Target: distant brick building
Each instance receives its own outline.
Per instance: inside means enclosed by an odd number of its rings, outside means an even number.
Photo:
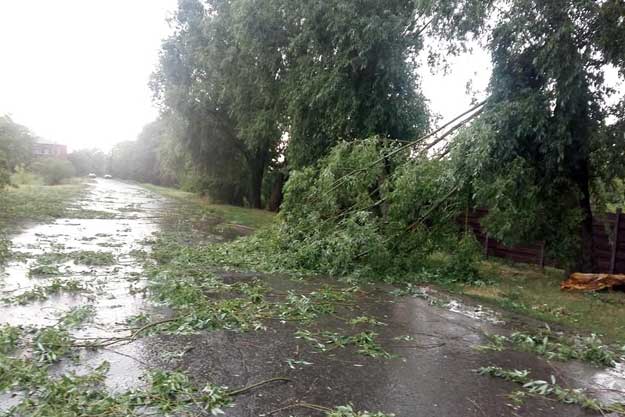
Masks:
[[[36,157],[53,157],[65,159],[67,156],[67,149],[66,145],[55,144],[41,143],[34,143],[32,149],[33,155]]]

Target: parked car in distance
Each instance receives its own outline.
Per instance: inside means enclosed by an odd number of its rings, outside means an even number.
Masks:
[[[98,176],[94,173],[89,173],[88,176],[90,178],[95,178]]]
[[[112,177],[113,176],[109,174],[105,174],[104,177],[106,179],[111,179]]]

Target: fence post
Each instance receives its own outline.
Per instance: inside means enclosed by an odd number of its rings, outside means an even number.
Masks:
[[[544,271],[545,265],[545,241],[542,241],[540,247],[539,260],[539,264],[542,271]]]
[[[489,246],[489,236],[488,232],[485,236],[484,250],[484,254],[485,258],[488,258]]]
[[[609,274],[614,274],[616,265],[616,257],[618,249],[619,238],[620,218],[621,220],[622,209],[618,208],[616,212],[613,235],[612,249]]]

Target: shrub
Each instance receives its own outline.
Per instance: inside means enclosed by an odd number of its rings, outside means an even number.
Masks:
[[[23,166],[17,167],[15,173],[11,174],[10,180],[11,184],[16,185],[39,185],[43,182],[41,177],[28,170]]]
[[[10,177],[10,171],[8,165],[8,160],[4,151],[0,148],[0,191],[9,183]]]
[[[8,259],[10,255],[10,241],[4,236],[3,236],[1,230],[0,232],[0,265]]]
[[[482,259],[482,255],[479,244],[473,234],[466,234],[452,250],[451,256],[449,260],[442,270],[442,274],[452,281],[457,282],[473,283],[481,279],[477,267],[477,262]]]
[[[32,171],[44,178],[45,184],[52,185],[60,184],[64,180],[69,178],[75,175],[75,171],[73,165],[67,160],[52,158],[45,158],[35,161],[32,165]]]

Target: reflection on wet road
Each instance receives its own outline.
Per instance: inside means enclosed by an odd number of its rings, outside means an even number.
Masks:
[[[58,219],[52,223],[33,226],[12,239],[12,250],[20,255],[7,265],[1,277],[1,298],[18,297],[54,283],[78,283],[85,291],[52,294],[38,301],[0,305],[0,324],[35,326],[52,326],[72,308],[91,305],[94,309],[94,318],[71,332],[77,338],[113,337],[127,334],[127,319],[145,312],[149,307],[140,291],[144,283],[139,255],[150,248],[145,243],[158,229],[156,216],[162,203],[160,198],[140,187],[116,181],[100,179],[90,185],[89,192],[76,209],[77,218]],[[73,361],[62,362],[58,372],[96,368],[104,359],[112,364],[106,384],[115,390],[122,390],[137,384],[143,372],[141,363],[134,358],[141,358],[143,347],[141,341],[107,350],[83,351],[78,365]],[[73,259],[72,254],[101,254],[112,254],[114,262],[105,265]],[[42,265],[55,268],[39,274],[37,267]]]

